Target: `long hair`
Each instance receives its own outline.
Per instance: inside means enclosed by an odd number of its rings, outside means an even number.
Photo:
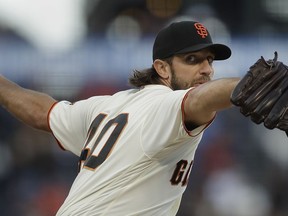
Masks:
[[[160,78],[161,78],[153,66],[152,64],[152,67],[147,69],[141,70],[133,70],[133,74],[130,76],[128,80],[130,85],[135,87],[140,88],[146,85],[153,84],[159,84],[163,85],[163,84]],[[172,58],[174,57],[170,57],[162,60],[165,61],[171,66],[172,64]]]
[[[160,77],[156,71],[153,66],[150,68],[146,69],[139,71],[141,70],[133,70],[133,74],[129,77],[129,84],[135,87],[140,88],[146,85],[153,84],[161,84],[159,77],[160,79]]]

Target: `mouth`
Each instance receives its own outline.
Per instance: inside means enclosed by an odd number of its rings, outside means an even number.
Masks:
[[[196,87],[201,85],[207,82],[208,81],[204,81],[202,82],[198,82],[194,83],[194,85],[192,86]]]
[[[192,85],[196,87],[206,83],[207,82],[211,80],[207,78],[208,79],[204,78],[206,79],[196,80],[196,82]]]
[[[195,83],[194,82],[193,87],[196,87],[202,85],[201,83]]]

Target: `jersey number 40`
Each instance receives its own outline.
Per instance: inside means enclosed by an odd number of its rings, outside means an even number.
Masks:
[[[119,114],[117,117],[108,121],[101,131],[93,145],[92,149],[86,147],[91,140],[94,136],[97,130],[102,122],[108,115],[101,113],[95,118],[90,127],[88,132],[88,136],[86,141],[85,146],[81,153],[79,161],[79,172],[83,163],[83,167],[87,169],[94,170],[105,161],[111,151],[113,147],[126,125],[128,121],[128,114],[126,113]],[[100,140],[104,139],[107,141],[100,146]]]

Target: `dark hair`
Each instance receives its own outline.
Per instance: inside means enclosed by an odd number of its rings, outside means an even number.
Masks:
[[[160,77],[152,64],[152,67],[147,69],[141,70],[133,70],[133,74],[129,77],[129,84],[135,87],[140,88],[146,85],[153,84],[163,84],[160,79]],[[174,57],[170,57],[162,60],[165,61],[170,65],[172,65],[172,58]]]
[[[146,85],[153,84],[160,84],[159,78],[160,78],[157,72],[156,71],[153,66],[150,68],[139,71],[140,70],[133,70],[133,75],[129,77],[129,84],[135,87],[139,88]]]

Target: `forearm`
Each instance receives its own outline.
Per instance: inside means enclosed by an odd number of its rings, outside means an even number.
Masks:
[[[203,98],[202,108],[205,112],[209,112],[218,111],[231,107],[232,105],[230,98],[232,92],[240,80],[240,78],[224,78],[222,79],[214,80],[199,87],[198,96],[199,97]]]
[[[45,94],[27,89],[23,88],[16,84],[6,79],[2,76],[0,76],[0,104],[9,112],[15,117],[19,120],[35,128],[47,131],[49,131],[49,128],[47,120],[47,116],[50,108],[56,101],[51,97]]]
[[[216,112],[228,108],[232,106],[230,101],[230,97],[233,90],[238,83],[241,78],[224,78],[222,79],[214,80],[201,85],[194,89],[190,91],[186,100],[185,105],[185,116],[188,121],[193,122],[200,125],[206,123],[212,119]]]

